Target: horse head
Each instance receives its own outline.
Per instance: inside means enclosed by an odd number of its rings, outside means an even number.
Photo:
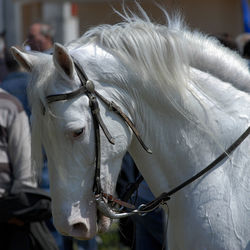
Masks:
[[[64,234],[83,239],[90,239],[98,232],[107,231],[111,223],[110,219],[97,210],[93,189],[96,165],[95,127],[89,104],[89,97],[83,93],[70,99],[48,103],[47,96],[68,93],[77,90],[82,86],[76,71],[76,67],[72,59],[72,55],[79,55],[78,60],[84,66],[84,70],[94,83],[95,89],[112,102],[119,100],[121,91],[119,86],[113,86],[106,82],[104,76],[110,74],[110,70],[116,70],[117,64],[112,56],[98,47],[87,46],[79,51],[69,51],[59,44],[55,44],[53,56],[39,53],[24,52],[12,47],[13,54],[19,63],[27,70],[32,73],[32,79],[29,88],[29,99],[32,110],[32,123],[33,153],[41,158],[41,145],[45,150],[48,161],[52,202],[52,211],[54,223],[58,231]],[[120,116],[110,110],[98,97],[101,118],[114,140],[114,145],[109,142],[102,130],[100,130],[100,143],[101,147],[100,156],[100,177],[102,189],[109,194],[114,194],[122,159],[132,140],[132,134]]]

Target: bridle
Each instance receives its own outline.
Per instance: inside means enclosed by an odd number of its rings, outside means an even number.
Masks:
[[[93,119],[95,135],[95,151],[96,155],[95,168],[95,173],[93,189],[98,210],[102,212],[106,216],[115,219],[121,218],[136,214],[143,215],[154,210],[161,205],[165,204],[169,200],[171,196],[196,180],[200,177],[207,173],[220,162],[231,154],[246,138],[250,132],[250,127],[225,151],[209,165],[198,173],[182,183],[168,192],[164,192],[157,197],[152,201],[146,204],[142,204],[136,209],[134,205],[127,203],[127,201],[142,181],[144,177],[141,177],[132,185],[125,195],[124,200],[118,200],[111,195],[104,192],[101,186],[100,176],[101,162],[100,126],[111,145],[116,143],[109,132],[100,115],[100,109],[97,101],[97,97],[108,106],[109,110],[113,111],[119,115],[132,130],[138,140],[147,153],[152,153],[152,151],[145,145],[133,123],[127,115],[123,113],[119,106],[116,105],[113,101],[109,101],[99,93],[95,89],[93,82],[89,79],[77,60],[72,57],[76,71],[81,83],[80,88],[69,93],[52,95],[46,97],[48,104],[59,101],[68,100],[76,97],[80,95],[86,94],[89,100],[89,105]],[[119,211],[109,206],[107,202],[120,205],[121,207]],[[125,208],[130,211],[122,211]]]
[[[128,216],[128,213],[121,213],[117,214],[107,206],[105,199],[110,202],[118,204],[129,209],[133,209],[132,214],[139,213],[139,209],[135,209],[134,205],[128,203],[124,201],[119,200],[115,198],[111,195],[104,192],[101,186],[100,176],[101,164],[101,155],[100,132],[100,126],[106,137],[111,144],[115,144],[114,139],[109,132],[100,115],[99,105],[97,101],[97,97],[107,105],[110,111],[113,111],[119,115],[132,130],[138,140],[147,153],[152,154],[151,150],[147,147],[141,138],[138,132],[130,118],[112,101],[108,101],[105,97],[98,93],[95,89],[93,82],[89,80],[86,74],[76,59],[72,57],[77,74],[80,80],[81,84],[80,88],[74,91],[68,93],[62,94],[50,95],[46,97],[48,104],[59,101],[68,100],[72,99],[80,95],[86,94],[89,100],[89,105],[93,119],[94,128],[95,134],[95,151],[96,155],[95,168],[95,175],[94,179],[93,190],[97,204],[98,209],[102,211],[106,215],[112,218],[119,218],[123,217]]]

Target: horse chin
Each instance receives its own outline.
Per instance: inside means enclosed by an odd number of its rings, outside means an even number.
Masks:
[[[104,216],[102,213],[98,212],[98,233],[104,233],[108,231],[112,223],[112,220],[108,217]]]

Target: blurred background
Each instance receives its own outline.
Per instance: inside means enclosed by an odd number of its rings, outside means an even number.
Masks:
[[[13,45],[23,45],[27,39],[30,26],[35,23],[44,23],[48,24],[54,28],[55,33],[53,41],[64,44],[77,38],[91,27],[104,23],[113,24],[121,21],[121,17],[115,13],[114,9],[122,13],[122,8],[123,4],[128,8],[136,12],[137,8],[134,0],[75,0],[71,1],[57,0],[0,0],[0,79],[1,87],[8,91],[17,97],[21,98],[26,98],[26,86],[29,79],[28,73],[21,72],[20,68],[18,72],[14,72],[17,68],[7,70],[6,66],[9,59],[9,65],[12,57],[4,55],[4,44],[7,49]],[[247,58],[250,66],[250,23],[249,6],[250,0],[136,0],[155,22],[161,23],[165,23],[165,17],[162,11],[157,4],[166,9],[170,14],[177,10],[182,13],[188,26],[218,38],[225,45],[239,52],[243,57]],[[48,226],[56,240],[57,245],[59,250],[97,250],[110,250],[147,249],[163,249],[166,242],[161,211],[151,217],[144,216],[142,221],[138,219],[134,221],[120,221],[120,224],[114,223],[109,233],[101,235],[90,241],[80,242],[67,237],[63,237],[58,234],[50,221]],[[46,166],[43,171],[42,180],[42,188],[49,191],[48,171]],[[41,36],[51,42],[51,33],[48,37],[48,31]],[[43,49],[41,47],[39,51],[46,53],[52,52],[49,48]],[[131,159],[124,166],[130,166],[135,169]],[[144,192],[148,195],[149,190],[145,183]],[[153,199],[153,194],[146,200],[141,203],[144,203]],[[27,107],[27,114],[30,114],[27,103],[25,100],[24,107]],[[154,247],[149,247],[148,242],[154,243]],[[137,245],[137,241],[141,243],[141,249]],[[41,33],[39,29],[37,36]],[[136,231],[133,224],[136,224]],[[144,237],[137,237],[144,234]],[[125,181],[124,187],[127,185]],[[144,220],[148,217],[148,221]]]
[[[7,46],[22,44],[26,39],[29,26],[33,23],[38,21],[42,21],[50,24],[56,28],[55,41],[63,44],[78,37],[87,30],[91,26],[103,23],[114,23],[120,20],[120,17],[112,11],[112,7],[120,11],[123,2],[133,10],[135,6],[134,1],[126,0],[76,0],[72,1],[56,0],[0,0],[0,34],[5,31],[5,38]],[[244,32],[244,15],[243,2],[247,2],[247,0],[167,0],[141,0],[137,0],[147,12],[151,16],[157,21],[164,22],[164,17],[160,9],[156,6],[156,2],[165,7],[169,12],[178,9],[184,14],[186,21],[190,27],[195,28],[211,35],[220,36],[226,36],[233,39],[239,34]]]

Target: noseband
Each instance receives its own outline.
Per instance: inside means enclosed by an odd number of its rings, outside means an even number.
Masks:
[[[117,219],[136,214],[143,215],[154,210],[161,205],[165,204],[170,198],[174,194],[207,173],[220,162],[231,154],[246,138],[250,133],[250,127],[227,149],[217,158],[205,168],[196,174],[168,192],[164,192],[154,200],[146,204],[142,204],[136,210],[134,205],[127,203],[127,201],[132,194],[137,188],[143,178],[139,178],[137,182],[132,185],[125,195],[126,196],[125,201],[118,200],[111,195],[104,192],[101,186],[100,176],[101,160],[100,131],[100,126],[111,145],[116,143],[109,132],[100,115],[100,109],[97,101],[97,97],[108,106],[109,110],[113,111],[119,115],[132,130],[138,140],[147,153],[152,153],[152,151],[145,145],[133,123],[128,116],[123,113],[119,106],[116,105],[113,101],[109,101],[95,90],[93,82],[89,80],[86,74],[76,59],[72,57],[76,71],[81,83],[81,87],[73,92],[63,94],[51,95],[46,97],[48,104],[58,101],[67,100],[74,98],[80,95],[87,94],[89,101],[89,106],[92,114],[95,134],[95,145],[96,161],[94,183],[93,188],[98,210],[102,212],[104,215],[113,219]],[[107,201],[113,204],[119,204],[122,208],[118,211],[116,211],[108,205]],[[128,212],[121,212],[124,207],[130,210]]]

